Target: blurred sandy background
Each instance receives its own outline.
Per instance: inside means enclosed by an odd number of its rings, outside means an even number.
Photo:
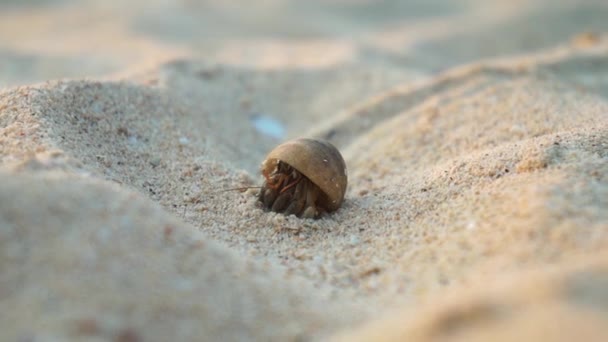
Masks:
[[[608,8],[606,1],[409,1],[321,0],[207,1],[38,1],[0,1],[0,306],[0,341],[326,340],[363,341],[479,340],[534,341],[608,340]],[[349,170],[349,188],[342,209],[317,221],[266,213],[256,203],[255,190],[225,192],[221,189],[260,185],[259,165],[268,151],[284,140],[301,136],[328,139],[342,151]],[[269,132],[260,122],[270,122],[275,129]]]

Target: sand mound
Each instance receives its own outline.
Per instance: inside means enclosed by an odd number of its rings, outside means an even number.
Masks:
[[[334,324],[348,320],[344,310],[338,303],[328,304],[323,292],[280,272],[269,265],[247,261],[213,242],[191,226],[186,225],[168,215],[160,208],[136,193],[124,190],[116,185],[93,178],[79,177],[55,170],[58,164],[34,158],[19,166],[19,174],[3,172],[4,181],[0,187],[2,239],[2,304],[6,309],[2,315],[3,339],[78,339],[96,337],[119,340],[189,340],[206,335],[225,340],[237,340],[252,337],[280,340],[335,329]]]

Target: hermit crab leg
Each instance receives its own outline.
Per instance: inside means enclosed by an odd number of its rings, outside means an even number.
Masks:
[[[288,184],[282,189],[281,189],[280,193],[282,193],[286,191],[291,188],[297,184],[301,181],[302,177],[300,174],[298,174],[293,182]]]
[[[289,215],[293,214],[299,216],[304,208],[306,201],[306,186],[307,182],[305,179],[301,179],[297,184],[292,200],[290,204],[287,208],[284,213],[285,215]]]
[[[307,183],[305,188],[306,198],[305,208],[306,208],[302,214],[302,218],[314,218],[318,216],[318,211],[316,207],[316,203],[318,196],[318,187],[310,182],[305,182]]]
[[[260,199],[262,203],[263,203],[265,208],[270,208],[272,205],[276,200],[278,195],[277,191],[271,188],[267,188],[263,187],[261,190],[260,195]]]
[[[287,206],[289,202],[292,198],[294,193],[293,188],[292,188],[287,191],[279,193],[278,197],[276,199],[272,205],[271,210],[275,212],[282,212]]]

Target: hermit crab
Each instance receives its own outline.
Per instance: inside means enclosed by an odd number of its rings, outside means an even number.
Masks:
[[[265,179],[259,194],[259,200],[265,209],[289,215],[294,215],[304,218],[319,218],[322,213],[335,211],[342,205],[347,185],[346,165],[338,149],[328,142],[312,139],[300,138],[288,141],[278,146],[271,151],[261,165],[261,172]]]

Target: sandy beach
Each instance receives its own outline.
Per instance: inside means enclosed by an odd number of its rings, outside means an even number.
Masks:
[[[42,0],[33,3],[0,0],[0,341],[608,341],[608,3],[601,0],[522,1],[266,0],[253,4],[243,1],[98,1]],[[270,149],[297,136],[328,140],[341,151],[348,169],[348,186],[342,208],[315,221],[264,211],[257,200],[261,164]]]

